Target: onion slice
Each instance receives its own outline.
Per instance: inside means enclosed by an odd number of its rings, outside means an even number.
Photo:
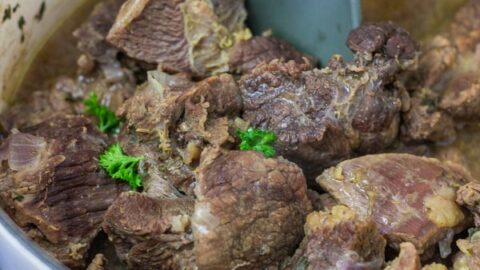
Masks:
[[[30,134],[21,133],[17,133],[10,136],[9,140],[6,142],[7,146],[2,146],[2,151],[8,150],[8,163],[9,167],[13,170],[18,171],[31,168],[35,168],[39,163],[41,159],[42,154],[46,149],[46,140],[42,137],[35,136]]]

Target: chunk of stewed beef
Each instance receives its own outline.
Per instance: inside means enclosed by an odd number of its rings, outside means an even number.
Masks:
[[[462,186],[458,190],[456,199],[457,203],[468,208],[474,217],[476,227],[480,227],[480,183],[476,182],[471,182],[467,184]]]
[[[303,237],[303,226],[306,216],[311,210],[311,205],[307,197],[307,191],[305,179],[299,167],[292,163],[280,157],[275,159],[263,157],[261,153],[249,151],[225,151],[217,149],[209,149],[202,157],[201,163],[197,170],[197,178],[195,210],[192,219],[193,234],[195,239],[196,262],[199,269],[257,269],[269,267],[278,267],[282,260],[293,252]]]
[[[73,34],[78,40],[77,46],[79,50],[85,53],[90,58],[104,64],[108,64],[116,61],[116,58],[119,50],[106,41],[106,37],[115,20],[116,16],[125,0],[102,0],[94,8],[88,19],[77,29],[75,30]]]
[[[240,115],[242,104],[238,87],[233,77],[227,74],[210,77],[197,83],[193,83],[180,75],[171,76],[163,73],[155,72],[150,74],[148,85],[140,87],[131,99],[127,100],[117,113],[126,119],[126,127],[121,133],[120,138],[125,150],[130,154],[146,156],[145,162],[149,166],[145,169],[148,175],[145,181],[147,193],[151,186],[157,186],[160,182],[164,187],[168,182],[186,194],[193,195],[193,189],[194,177],[192,171],[198,164],[201,150],[210,145],[230,147],[234,141],[233,136],[235,130],[235,118]]]
[[[305,227],[305,238],[297,251],[293,257],[288,263],[286,269],[332,269],[381,269],[384,262],[384,253],[386,241],[378,231],[375,224],[371,219],[363,220],[352,210],[345,206],[341,205],[336,205],[330,211],[322,212],[314,212],[308,215]]]
[[[2,188],[0,192],[1,200],[7,205],[12,217],[27,234],[49,253],[68,266],[74,268],[83,267],[86,254],[92,241],[100,230],[104,214],[117,195],[127,188],[124,184],[111,179],[99,168],[97,158],[107,145],[106,138],[89,119],[81,116],[67,116],[55,117],[37,125],[29,127],[11,135],[2,151],[2,160],[6,159],[9,163],[0,180]]]
[[[470,175],[464,170],[456,165],[441,162],[435,159],[420,157],[408,154],[379,154],[377,155],[369,155],[345,161],[327,170],[317,178],[317,182],[339,202],[348,206],[353,209],[363,218],[372,217],[379,229],[393,247],[397,247],[402,242],[412,242],[420,254],[431,246],[444,239],[449,239],[453,233],[465,228],[469,221],[464,210],[455,202],[457,188],[462,185],[472,180]]]
[[[403,88],[396,81],[396,74],[402,69],[397,61],[377,54],[369,61],[358,55],[352,63],[344,63],[340,57],[334,57],[327,68],[321,70],[315,69],[304,63],[275,61],[257,66],[254,70],[243,76],[239,82],[244,105],[244,118],[254,126],[274,131],[278,136],[276,147],[279,154],[300,165],[308,178],[314,178],[325,168],[358,153],[370,153],[380,151],[392,143],[397,135],[404,98],[408,96]]]
[[[193,250],[193,240],[191,228],[191,217],[194,206],[194,200],[188,198],[166,199],[154,199],[142,194],[134,192],[126,192],[121,194],[108,210],[105,216],[103,227],[109,238],[114,244],[118,258],[127,263],[130,269],[194,269],[195,261]]]

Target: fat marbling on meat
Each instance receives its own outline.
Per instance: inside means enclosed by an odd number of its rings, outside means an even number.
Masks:
[[[464,210],[455,201],[457,188],[473,179],[464,169],[454,164],[442,163],[435,159],[420,157],[408,154],[378,154],[365,156],[345,161],[325,171],[317,178],[317,182],[339,202],[348,206],[353,209],[363,218],[372,217],[381,232],[387,239],[392,246],[397,247],[402,242],[410,242],[415,245],[419,253],[423,253],[426,249],[455,232],[459,231],[465,228],[469,221]]]
[[[342,205],[335,205],[331,210],[322,212],[313,212],[308,215],[305,226],[305,237],[299,248],[287,264],[285,270],[294,269],[303,269],[308,270],[322,269],[326,270],[347,269],[369,269],[371,270],[380,269],[384,262],[384,256],[386,241],[378,231],[374,222],[370,219],[363,220],[351,209]]]

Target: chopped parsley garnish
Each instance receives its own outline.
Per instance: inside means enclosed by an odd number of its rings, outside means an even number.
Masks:
[[[98,119],[98,125],[100,130],[105,133],[113,131],[113,132],[118,131],[119,126],[120,122],[115,115],[107,106],[101,105],[95,92],[91,92],[88,98],[84,102],[85,108],[87,113],[94,116]]]
[[[480,230],[477,228],[470,228],[466,231],[468,231],[468,238],[471,239],[474,234]]]
[[[117,143],[110,146],[104,153],[100,155],[99,163],[102,168],[114,179],[121,180],[128,182],[132,190],[136,190],[140,187],[142,187],[142,180],[140,176],[137,171],[138,164],[144,157],[139,157],[129,156],[124,154],[120,144]]]
[[[271,157],[275,156],[275,150],[273,146],[277,138],[276,134],[273,132],[260,129],[256,128],[248,128],[247,130],[238,132],[239,136],[241,140],[240,146],[240,150],[245,150],[243,151],[252,150],[257,151],[263,153],[267,157]]]

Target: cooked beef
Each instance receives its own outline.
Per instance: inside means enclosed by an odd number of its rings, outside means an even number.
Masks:
[[[427,88],[422,89],[414,92],[410,100],[410,109],[402,115],[401,135],[408,141],[430,141],[447,143],[448,142],[452,142],[456,137],[454,122],[450,116],[437,108],[438,98],[436,93]]]
[[[470,236],[466,239],[459,239],[456,243],[460,250],[453,259],[453,270],[469,270],[480,269],[480,233],[477,228],[474,228]]]
[[[133,58],[151,63],[157,63],[163,65],[171,70],[180,71],[189,71],[190,67],[188,55],[188,43],[184,31],[184,21],[180,6],[185,1],[181,0],[144,0],[138,1],[128,0],[122,7],[117,17],[113,26],[109,31],[107,39],[112,44],[126,52],[126,54]]]
[[[421,270],[420,258],[415,247],[412,243],[408,242],[400,243],[400,252],[398,257],[388,264],[385,270]]]
[[[257,269],[278,266],[287,255],[293,252],[303,237],[302,226],[308,213],[311,209],[311,205],[308,199],[305,179],[299,167],[283,158],[272,159],[264,158],[261,153],[249,151],[225,151],[218,149],[208,149],[202,156],[201,164],[196,170],[198,177],[195,192],[197,199],[195,203],[195,211],[192,218],[193,233],[195,240],[196,263],[199,269]]]
[[[381,22],[379,23],[365,24],[351,31],[347,39],[347,45],[354,53],[384,53],[386,57],[390,58],[407,59],[413,59],[417,53],[417,45],[415,44],[406,30],[392,22]]]
[[[160,64],[164,69],[172,71],[191,71],[199,76],[203,76],[228,71],[228,58],[227,53],[224,49],[232,46],[236,39],[241,40],[250,36],[242,37],[242,33],[245,32],[243,23],[246,17],[243,1],[225,1],[181,0],[148,0],[136,1],[130,0],[125,3],[107,37],[108,41],[127,53],[130,57],[152,63]]]
[[[408,95],[395,77],[406,67],[415,61],[411,59],[400,59],[392,58],[398,53],[383,54],[384,49],[368,50],[351,44],[357,52],[353,61],[345,64],[340,56],[334,56],[327,67],[321,70],[313,69],[305,63],[275,61],[257,66],[254,70],[243,76],[240,81],[240,86],[244,103],[244,118],[255,126],[274,131],[278,136],[276,147],[279,154],[300,165],[305,171],[307,178],[314,178],[325,168],[358,153],[370,153],[383,150],[396,138],[399,124],[399,113],[408,101]],[[414,47],[414,42],[402,34],[402,41],[407,48]],[[380,44],[384,46],[389,46],[388,40]],[[399,52],[403,58],[411,55]],[[357,34],[351,34],[352,39]]]
[[[460,167],[447,163],[442,163],[435,159],[420,157],[408,154],[381,154],[365,156],[343,162],[327,170],[316,181],[339,202],[348,206],[356,211],[362,217],[372,217],[381,232],[387,239],[392,246],[397,247],[400,242],[412,242],[420,253],[439,241],[451,239],[452,232],[457,232],[466,227],[468,220],[466,214],[455,201],[455,194],[457,187],[472,180],[470,175]]]
[[[479,29],[480,25],[476,20],[480,14],[480,2],[471,0],[457,12],[454,19],[447,29],[435,37],[427,44],[423,50],[425,53],[420,58],[418,71],[414,75],[416,83],[412,90],[418,91],[426,88],[434,90],[441,95],[440,101],[438,105],[431,109],[443,114],[442,110],[447,112],[456,119],[465,120],[478,120],[480,99],[479,83],[478,56],[477,45],[480,41]]]
[[[91,263],[90,263],[86,269],[87,270],[107,270],[106,268],[107,260],[103,254],[96,254],[94,258]]]
[[[380,269],[384,262],[384,253],[386,241],[377,230],[375,223],[371,220],[362,220],[357,216],[353,210],[341,205],[336,205],[328,212],[314,212],[308,215],[305,227],[305,238],[294,256],[287,265],[286,269],[322,269],[326,270],[343,269]]]
[[[172,183],[175,187],[188,194],[193,195],[193,175],[192,170],[198,162],[201,150],[209,145],[220,146],[227,146],[234,141],[230,131],[235,123],[234,118],[240,114],[242,104],[238,88],[232,76],[225,74],[208,78],[195,84],[191,82],[185,82],[185,77],[171,76],[156,72],[150,74],[150,80],[149,84],[136,92],[135,96],[128,100],[117,113],[126,119],[127,125],[133,127],[133,131],[127,128],[123,132],[125,136],[123,143],[125,151],[150,157],[145,161],[151,165],[148,171],[148,175],[161,175],[155,179],[163,179]],[[139,143],[149,145],[143,148]],[[146,151],[152,154],[142,154]],[[150,181],[146,179],[147,187]],[[154,149],[150,152],[147,148]]]
[[[251,40],[251,33],[244,25],[246,14],[243,0],[230,0],[226,1],[212,0],[145,0],[137,1],[129,0],[122,8],[106,39],[133,58],[151,63],[159,64],[164,71],[181,71],[190,72],[199,77],[228,72],[242,73],[248,71],[261,62],[268,62],[277,58],[302,61],[303,55],[286,42],[270,37],[256,37]]]
[[[77,79],[61,76],[55,79],[51,89],[40,89],[32,93],[27,99],[17,103],[0,115],[0,130],[8,134],[13,128],[20,129],[29,126],[38,124],[56,115],[77,114],[84,112],[83,101],[89,92],[94,91],[99,96],[101,103],[107,106],[112,110],[116,110],[128,98],[132,95],[135,89],[135,80],[129,70],[120,67],[118,63],[114,63],[107,65],[102,65],[100,70],[87,76],[82,76]]]
[[[10,169],[5,173],[0,181],[9,183],[8,188],[1,191],[1,198],[11,209],[13,218],[27,233],[34,240],[54,256],[69,267],[76,268],[84,266],[84,258],[91,242],[101,228],[104,213],[119,193],[127,187],[123,184],[109,179],[98,167],[97,158],[106,146],[106,138],[87,118],[80,116],[70,116],[66,115],[53,118],[34,126],[23,129],[21,133],[12,134],[7,149],[8,153],[7,157]]]
[[[116,61],[116,57],[118,53],[118,49],[111,45],[106,41],[106,37],[116,18],[117,14],[125,0],[103,0],[96,5],[90,16],[73,34],[78,39],[78,43],[77,45],[79,50],[85,53],[91,58],[103,64],[109,64]]]
[[[126,192],[121,194],[108,210],[104,218],[103,228],[115,246],[118,256],[122,261],[126,261],[130,269],[194,269],[195,263],[193,248],[193,239],[191,234],[190,221],[194,206],[194,200],[185,198],[156,200],[135,192]]]
[[[23,102],[16,103],[5,112],[0,115],[0,124],[2,132],[9,134],[12,129],[20,129],[29,126],[38,124],[55,115],[72,114],[76,112],[75,108],[65,99],[65,94],[54,88],[52,91],[36,91],[31,94],[31,98]]]
[[[465,74],[457,74],[446,86],[444,94],[440,103],[439,107],[445,110],[456,118],[463,120],[480,120],[480,81],[478,77],[480,74],[480,70],[478,71],[472,72]],[[478,56],[474,56],[477,63],[470,63],[476,68],[479,61]],[[475,53],[480,54],[480,51]]]
[[[308,59],[305,55],[299,52],[288,43],[282,40],[270,36],[270,37],[257,36],[248,40],[242,41],[238,43],[229,50],[229,61],[230,71],[235,73],[242,74],[249,72],[256,66],[261,63],[268,63],[275,59],[282,59],[286,61],[293,60],[300,63],[304,62],[304,58]]]
[[[471,182],[467,184],[460,187],[457,192],[456,202],[460,205],[464,206],[470,210],[474,217],[476,227],[480,227],[480,183],[476,182]]]

